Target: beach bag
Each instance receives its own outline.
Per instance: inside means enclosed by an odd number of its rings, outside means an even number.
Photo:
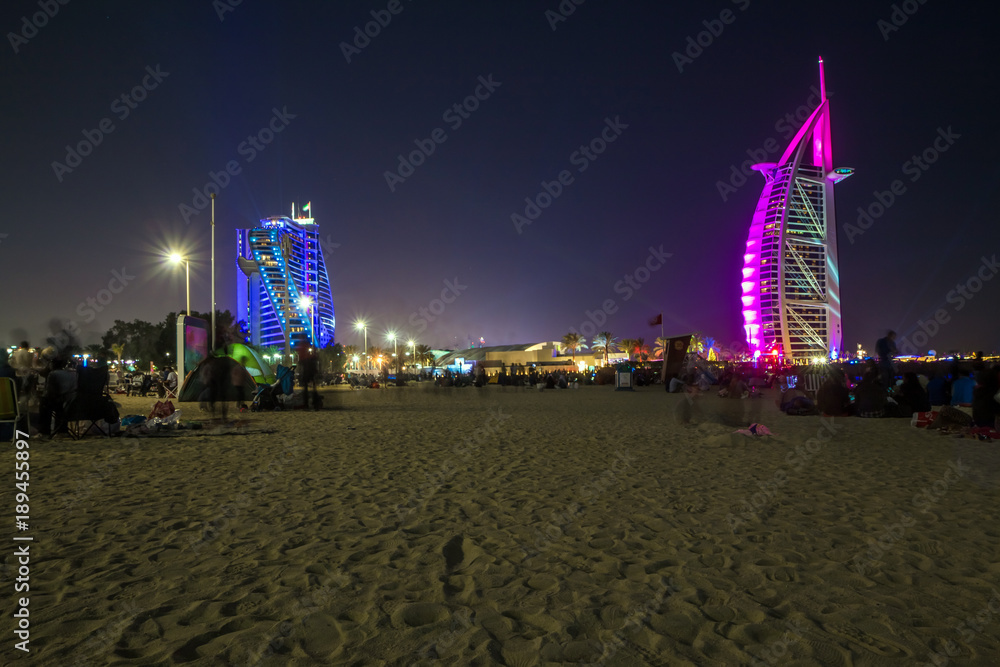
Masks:
[[[167,400],[168,401],[157,401],[147,419],[164,418],[168,417],[176,411],[171,401]]]
[[[928,428],[932,425],[939,414],[939,411],[930,411],[926,412],[914,412],[911,419],[911,426],[918,428]]]

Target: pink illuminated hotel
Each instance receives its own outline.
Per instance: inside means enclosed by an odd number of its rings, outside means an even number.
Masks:
[[[753,166],[765,177],[765,184],[754,214],[746,244],[741,286],[744,327],[751,353],[755,356],[774,355],[799,363],[820,357],[837,359],[842,352],[842,321],[837,250],[837,233],[833,186],[854,173],[852,168],[833,168],[829,109],[822,59],[819,59],[821,102],[789,144],[777,163],[762,163]]]

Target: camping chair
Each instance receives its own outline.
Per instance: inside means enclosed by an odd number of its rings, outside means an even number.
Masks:
[[[177,393],[179,388],[176,384],[172,389],[165,381],[162,385],[164,389],[165,394],[164,398],[169,399],[177,399]]]
[[[826,377],[817,373],[804,373],[802,377],[803,381],[801,387],[811,399],[815,400],[818,390],[822,385]]]
[[[18,399],[16,381],[12,378],[4,377],[0,379],[0,424],[10,423],[12,434],[11,441],[16,440],[16,429],[21,416],[19,403]]]
[[[113,401],[106,392],[108,381],[108,371],[104,368],[80,368],[78,372],[78,384],[75,398],[66,406],[64,418],[67,432],[76,441],[93,431],[107,437],[111,436],[111,423],[118,420],[117,411]],[[103,419],[107,427],[102,427],[97,423]]]

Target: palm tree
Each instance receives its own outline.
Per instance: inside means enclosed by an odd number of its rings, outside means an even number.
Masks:
[[[640,337],[635,339],[635,345],[636,361],[647,361],[649,357],[649,347],[645,343],[644,338]]]
[[[721,351],[717,343],[716,339],[707,336],[704,340],[704,344],[708,354],[707,358],[711,361],[718,359]]]
[[[428,345],[421,344],[414,347],[415,358],[415,362],[424,365],[434,365],[435,360],[432,352],[432,348]]]
[[[664,360],[668,353],[669,339],[662,337],[657,337],[654,342],[654,347],[653,354]]]
[[[357,346],[353,345],[347,345],[349,346],[344,346],[343,350],[346,360],[350,362],[354,367],[356,371],[357,365],[355,361],[354,362],[354,357],[359,356],[359,351]]]
[[[123,368],[122,367],[122,360],[125,348],[124,343],[113,343],[110,347],[111,350],[116,357],[118,362],[119,369]],[[180,360],[181,362],[184,360]]]
[[[375,346],[371,346],[368,351],[368,359],[375,362],[380,368],[385,355],[382,349]]]
[[[566,334],[562,339],[562,345],[567,349],[571,351],[572,358],[574,367],[576,365],[575,358],[575,354],[578,349],[585,348],[587,347],[585,338],[581,334],[571,332]]]
[[[617,351],[618,341],[611,332],[606,331],[604,332],[600,332],[594,339],[593,344],[595,349],[602,349],[604,356],[605,366],[609,365],[609,353],[613,350]]]
[[[623,349],[628,355],[628,361],[632,361],[632,355],[638,343],[637,339],[621,339],[620,345]]]
[[[687,352],[700,354],[704,352],[705,348],[705,337],[699,332],[692,333],[692,335]]]

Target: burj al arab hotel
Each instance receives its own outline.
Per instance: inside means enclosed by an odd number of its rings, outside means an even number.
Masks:
[[[819,357],[836,358],[842,353],[842,306],[840,296],[836,223],[833,186],[854,173],[852,168],[833,168],[829,103],[826,93],[823,61],[819,58],[821,101],[791,141],[777,163],[762,163],[753,166],[765,177],[765,184],[754,214],[746,244],[741,286],[744,327],[751,355],[778,355],[787,361],[800,362]]]

